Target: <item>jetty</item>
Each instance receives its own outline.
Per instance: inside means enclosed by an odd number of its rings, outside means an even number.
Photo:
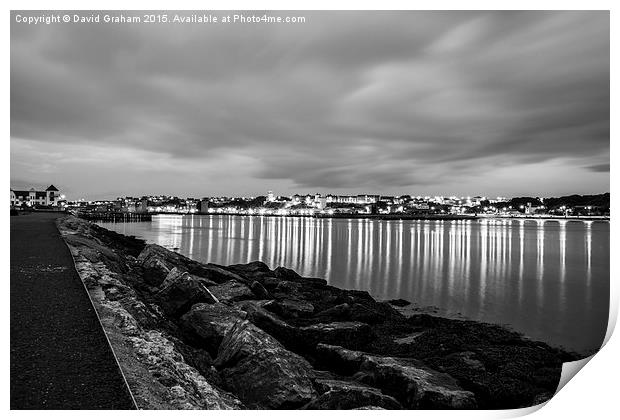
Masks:
[[[153,214],[149,213],[139,213],[117,212],[76,212],[75,215],[86,220],[96,222],[120,222],[124,223],[129,222],[140,222],[151,221]]]

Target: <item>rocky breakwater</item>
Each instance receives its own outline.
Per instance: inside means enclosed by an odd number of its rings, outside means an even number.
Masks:
[[[404,316],[395,306],[374,300],[367,292],[337,289],[321,279],[303,277],[288,268],[270,268],[261,262],[227,266],[199,263],[162,247],[114,233],[78,218],[68,217],[58,220],[58,227],[72,252],[79,273],[88,290],[139,407],[174,409],[349,409],[367,408],[414,409],[516,408],[537,404],[552,396],[558,384],[562,363],[577,357],[538,342],[529,341],[501,327],[473,322],[449,320],[427,315]]]

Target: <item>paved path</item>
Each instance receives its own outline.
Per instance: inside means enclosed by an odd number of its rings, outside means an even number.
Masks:
[[[28,215],[10,216],[10,348],[11,354],[10,401],[11,409],[134,409],[133,402],[91,303],[73,264],[72,258],[54,223],[58,213],[35,213]]]

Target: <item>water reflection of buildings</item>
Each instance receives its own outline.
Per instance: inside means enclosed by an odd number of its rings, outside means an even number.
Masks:
[[[481,316],[492,306],[508,302],[517,309],[527,306],[523,299],[534,298],[536,311],[542,311],[547,289],[557,294],[560,301],[566,300],[567,226],[571,223],[564,221],[487,220],[483,221],[374,221],[359,219],[340,220],[326,219],[220,216],[158,216],[153,222],[158,242],[196,259],[227,265],[257,260],[263,261],[273,268],[280,265],[292,268],[306,276],[324,277],[337,286],[368,290],[379,297],[417,297],[422,301],[439,306],[454,308]],[[585,224],[584,265],[586,282],[591,282],[592,227],[590,222]],[[546,256],[546,240],[549,235],[553,251]]]
[[[243,263],[252,260],[261,260],[272,266],[282,265],[298,269],[303,275],[325,277],[331,280],[338,274],[340,281],[352,288],[374,288],[377,294],[388,296],[416,293],[439,296],[456,287],[483,306],[491,294],[505,293],[504,281],[515,281],[519,301],[523,300],[525,284],[530,269],[534,270],[537,300],[544,301],[546,269],[552,266],[557,267],[558,282],[566,282],[567,226],[571,223],[564,221],[531,221],[517,220],[457,221],[446,223],[442,221],[373,221],[360,219],[340,220],[328,219],[212,216],[161,216],[154,218],[153,229],[156,233],[156,241],[171,249],[179,249],[191,257],[223,264]],[[589,274],[592,263],[592,222],[585,222],[584,264],[588,283],[592,279]],[[553,248],[557,247],[558,260],[552,264],[545,256],[546,236],[557,234],[557,240],[552,240]]]

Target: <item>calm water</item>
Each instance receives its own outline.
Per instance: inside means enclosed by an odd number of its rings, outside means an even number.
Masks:
[[[532,338],[579,351],[587,351],[600,347],[606,330],[609,300],[609,222],[507,220],[453,221],[373,221],[361,219],[327,219],[271,217],[210,216],[156,216],[152,222],[100,223],[104,227],[173,249],[193,259],[226,265],[262,260],[272,268],[283,266],[291,268],[305,276],[323,277],[336,287],[367,290],[378,299],[403,298],[422,306],[436,306],[443,315],[459,314],[467,318],[508,325]]]

